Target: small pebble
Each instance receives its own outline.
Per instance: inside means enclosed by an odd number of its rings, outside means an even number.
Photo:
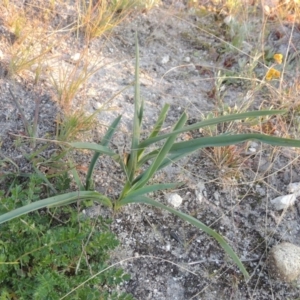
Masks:
[[[165,55],[165,57],[164,55],[161,61],[162,64],[164,64],[168,63],[170,59],[169,55]]]
[[[96,102],[94,106],[95,109],[100,109],[102,106],[102,104],[98,102]]]
[[[289,195],[280,196],[270,201],[273,205],[276,211],[277,210],[281,210],[286,209],[291,206],[295,203],[296,198],[295,194],[287,194]]]
[[[277,245],[272,248],[269,254],[268,259],[269,272],[272,277],[281,280],[285,282],[291,282],[298,279],[300,275],[300,247],[293,244],[286,242]]]
[[[172,194],[168,195],[167,201],[176,208],[180,206],[182,203],[183,199],[177,194]]]
[[[81,56],[81,54],[79,53],[75,53],[75,54],[71,56],[71,60],[75,62],[79,60]]]
[[[202,181],[200,181],[197,185],[195,193],[197,198],[200,203],[204,200],[205,200],[206,194],[207,196],[205,185],[206,184]]]
[[[287,187],[287,191],[290,193],[294,193],[297,198],[300,194],[300,182],[296,182],[294,183],[290,183]]]

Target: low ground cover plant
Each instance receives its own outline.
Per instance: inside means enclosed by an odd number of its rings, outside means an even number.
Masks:
[[[99,272],[106,268],[110,253],[119,243],[115,236],[108,229],[108,221],[100,218],[92,219],[81,217],[70,206],[41,212],[36,212],[22,217],[2,225],[0,229],[0,299],[60,299],[96,273],[101,273],[86,284],[78,288],[64,299],[119,299],[128,300],[133,299],[129,294],[113,292],[114,288],[122,282],[129,279],[129,275],[125,274],[121,269],[111,268],[104,272]],[[2,213],[36,201],[39,197],[42,190],[43,179],[37,175],[33,175],[27,180],[22,182],[18,179],[11,188],[7,197],[1,190],[0,194],[1,204],[0,209]]]
[[[200,221],[187,214],[163,204],[146,196],[146,194],[168,189],[174,189],[183,183],[164,183],[152,184],[152,180],[156,172],[201,148],[212,147],[221,147],[232,145],[250,140],[257,140],[271,145],[295,147],[300,147],[300,141],[259,134],[239,134],[233,135],[225,134],[217,136],[198,138],[182,142],[176,142],[177,137],[181,133],[225,122],[255,118],[276,114],[281,114],[285,112],[276,110],[268,111],[256,111],[222,116],[186,126],[187,114],[183,113],[172,129],[170,133],[159,134],[167,114],[169,106],[164,106],[153,129],[148,138],[141,140],[141,132],[144,107],[144,103],[140,95],[139,72],[139,51],[136,37],[136,55],[134,111],[132,139],[131,144],[131,150],[124,162],[123,155],[111,150],[108,145],[121,119],[121,115],[114,120],[100,144],[79,142],[63,144],[71,148],[91,150],[95,152],[94,156],[90,164],[85,183],[80,182],[80,176],[74,176],[79,188],[77,192],[66,193],[27,204],[16,209],[7,208],[7,213],[0,215],[0,223],[4,223],[23,215],[44,208],[51,208],[78,202],[87,199],[99,202],[114,210],[119,210],[122,206],[132,203],[142,203],[154,206],[168,211],[204,231],[216,239],[226,252],[233,259],[247,280],[249,275],[239,258],[223,237]],[[108,155],[118,163],[126,176],[126,180],[118,199],[112,199],[96,191],[91,191],[93,170],[100,155]],[[154,151],[148,150],[153,144],[157,147]]]

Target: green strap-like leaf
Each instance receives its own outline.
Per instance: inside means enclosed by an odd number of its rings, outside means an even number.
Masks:
[[[262,142],[268,144],[276,146],[293,147],[300,147],[300,141],[298,140],[289,139],[271,136],[259,134],[241,134],[237,135],[223,135],[211,137],[205,137],[187,141],[175,143],[170,150],[168,155],[162,163],[159,168],[160,169],[164,168],[171,163],[176,161],[186,156],[199,149],[209,147],[218,147],[231,145],[247,141],[248,140],[257,140]],[[143,157],[139,163],[141,165],[145,163],[149,160],[155,157],[159,151],[159,149],[156,149]]]
[[[251,134],[224,135],[222,135],[211,137],[207,137],[199,138],[187,141],[175,143],[171,149],[169,153],[173,153],[177,151],[181,151],[187,148],[193,151],[197,149],[199,145],[203,145],[205,147],[213,147],[224,146],[244,142],[248,140],[257,140],[267,144],[275,146],[292,147],[300,147],[300,140],[297,140],[272,136],[261,134],[255,134],[249,133]]]
[[[74,181],[76,182],[77,186],[78,187],[80,191],[84,191],[85,189],[85,188],[81,181],[78,171],[77,172],[76,167],[73,168],[69,171],[72,173]]]
[[[174,131],[170,133],[164,134],[151,138],[149,138],[143,141],[139,144],[139,148],[145,148],[154,143],[167,138],[171,135],[175,133],[177,134],[194,130],[208,126],[215,125],[220,123],[250,118],[265,116],[270,115],[276,115],[285,113],[285,111],[279,110],[270,110],[266,111],[255,111],[237,114],[224,116],[207,120],[203,121],[187,126],[184,127],[176,131]]]
[[[142,122],[143,112],[144,106],[143,99],[141,99],[140,94],[139,70],[139,48],[137,34],[136,32],[136,53],[135,76],[135,85],[134,106],[133,129],[132,136],[131,149],[130,154],[127,165],[127,171],[129,183],[133,180],[136,170],[138,158],[138,146],[140,138],[140,133]]]
[[[117,204],[117,207],[120,207],[127,203],[128,199],[134,198],[139,196],[147,194],[155,191],[171,189],[175,189],[182,185],[182,183],[165,183],[163,184],[158,184],[146,186],[137,190],[135,190],[127,194],[125,198],[121,199]]]
[[[0,224],[8,221],[23,215],[46,207],[51,208],[49,207],[54,207],[66,205],[82,200],[88,200],[88,199],[100,202],[108,207],[112,207],[112,203],[109,198],[97,192],[87,191],[82,191],[78,192],[73,192],[60,195],[52,197],[37,201],[16,209],[4,214],[0,215]]]
[[[133,185],[132,190],[136,190],[144,186],[153,176],[161,164],[164,159],[168,154],[173,145],[175,140],[176,140],[177,134],[175,133],[169,137],[161,148],[159,152],[150,166],[145,172],[138,177],[138,180],[135,180]],[[185,123],[187,119],[187,114],[183,113],[178,121],[175,125],[173,130],[176,131],[176,130],[181,128]]]
[[[157,120],[154,126],[152,131],[149,136],[149,138],[153,138],[153,137],[157,136],[157,135],[160,131],[163,124],[166,118],[167,114],[168,111],[170,106],[169,104],[165,104],[161,111]]]
[[[102,140],[101,139],[100,145],[105,146],[107,146],[116,130],[118,125],[120,121],[122,116],[120,115],[115,119],[109,127],[105,135]],[[90,163],[86,178],[86,184],[85,188],[87,191],[90,187],[92,179],[91,178],[96,163],[101,153],[97,152],[96,151]]]
[[[148,139],[150,139],[157,136],[157,135],[160,131],[163,124],[167,115],[168,110],[170,106],[169,104],[165,104],[162,110],[161,111],[156,123],[155,124],[152,131],[149,136]],[[138,150],[138,160],[142,155],[145,149],[143,148]]]
[[[151,205],[168,211],[175,215],[179,216],[182,219],[202,230],[214,238],[232,259],[239,268],[246,280],[250,277],[247,271],[237,255],[221,235],[195,218],[189,215],[172,208],[164,205],[156,201],[145,196],[141,196],[132,198],[128,197],[126,201],[123,202],[123,205],[131,203],[142,203]]]
[[[84,142],[71,142],[73,143],[68,143],[68,145],[74,148],[79,149],[83,149],[90,150],[101,153],[101,154],[105,154],[112,157],[116,155],[117,154],[107,147],[94,143]]]

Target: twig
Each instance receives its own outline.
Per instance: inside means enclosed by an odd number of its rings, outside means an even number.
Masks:
[[[225,261],[226,260],[210,259],[204,259],[202,260],[188,263],[188,265],[193,265],[202,263],[211,262],[217,263],[219,262],[224,263]],[[258,261],[261,259],[259,258],[253,258],[251,259],[241,259],[242,262],[247,262]]]

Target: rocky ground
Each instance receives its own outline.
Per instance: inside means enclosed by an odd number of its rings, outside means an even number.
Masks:
[[[245,282],[241,273],[228,258],[215,240],[176,217],[159,210],[142,205],[128,206],[115,216],[111,227],[121,241],[121,246],[112,256],[112,263],[119,262],[133,278],[122,288],[138,299],[179,299],[300,299],[300,282],[285,283],[272,277],[266,264],[267,254],[275,244],[284,241],[300,246],[300,209],[299,200],[287,210],[276,211],[269,201],[275,197],[286,194],[287,184],[300,181],[299,156],[298,151],[264,146],[259,143],[254,142],[218,151],[211,149],[200,151],[157,174],[155,181],[184,182],[184,186],[178,190],[152,195],[167,205],[170,193],[180,195],[183,201],[178,209],[192,215],[224,236],[242,260],[251,276],[249,281]],[[150,130],[164,104],[169,103],[171,107],[165,126],[165,131],[175,122],[183,111],[188,112],[190,124],[202,119],[210,113],[217,115],[220,110],[230,111],[276,107],[271,100],[280,86],[291,88],[298,84],[297,47],[300,43],[299,25],[294,27],[288,23],[280,25],[270,18],[264,44],[259,44],[262,9],[258,8],[257,17],[249,20],[244,32],[226,25],[228,13],[198,13],[183,2],[164,4],[151,10],[131,17],[115,28],[110,35],[92,41],[89,48],[88,62],[92,64],[97,61],[97,71],[78,92],[70,109],[81,107],[87,112],[94,112],[104,103],[133,81],[135,52],[134,37],[138,31],[141,62],[141,93],[145,100],[145,133]],[[28,173],[33,170],[24,155],[34,152],[33,145],[22,140],[26,134],[23,121],[11,94],[17,98],[26,118],[32,122],[37,102],[39,106],[38,138],[45,139],[54,135],[57,115],[62,110],[57,102],[46,71],[38,84],[34,84],[34,72],[31,68],[19,76],[7,76],[8,47],[11,42],[12,35],[3,23],[0,28],[2,36],[0,83],[1,94],[0,119],[1,157],[7,161],[2,164],[2,173],[11,171],[15,163],[19,172]],[[98,113],[98,125],[82,138],[96,142],[100,140],[106,128],[103,124],[108,124],[119,114],[123,114],[120,129],[113,140],[113,146],[120,151],[126,151],[130,145],[130,134],[133,111],[133,88],[129,87],[106,105],[106,110]],[[273,53],[284,53],[288,50],[291,62],[282,83],[263,85],[266,70],[261,59],[254,56],[263,48]],[[270,118],[267,123],[268,128],[262,128],[255,124],[234,123],[180,137],[184,139],[210,134],[238,131],[262,131],[269,134],[282,135],[288,126],[279,118]],[[108,159],[102,158],[95,173],[96,189],[115,198],[120,191],[120,170]],[[58,67],[72,68],[74,55],[82,50],[83,46],[70,37],[59,44],[44,61],[57,71]],[[83,171],[90,158],[89,154],[75,153],[74,158]],[[108,213],[101,207],[97,206],[84,212],[91,216]],[[46,158],[57,150],[55,144],[41,155]],[[239,50],[229,46],[237,35],[244,41],[236,44]],[[234,154],[232,161],[227,160],[224,150]],[[257,84],[251,76],[252,66],[259,80]],[[297,137],[296,128],[291,135]],[[289,40],[293,47],[287,48]]]

